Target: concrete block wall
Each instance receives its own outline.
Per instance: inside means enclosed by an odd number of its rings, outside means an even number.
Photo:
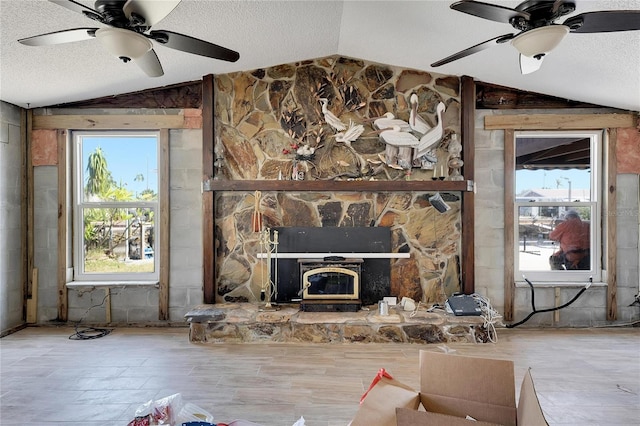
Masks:
[[[481,111],[476,112],[475,127],[475,176],[476,184],[474,230],[476,243],[475,248],[475,286],[476,292],[489,299],[490,303],[501,312],[503,311],[504,291],[504,163],[504,139],[502,131],[484,131],[484,118],[489,112]]]
[[[618,174],[617,179],[617,209],[609,214],[616,214],[617,224],[617,271],[618,287],[617,296],[619,303],[618,315],[620,320],[626,322],[637,320],[640,314],[640,306],[630,306],[640,291],[640,249],[639,245],[640,239],[640,176],[636,174]]]
[[[196,305],[203,303],[203,247],[202,198],[202,131],[198,129],[185,129],[170,131],[170,245],[171,249],[170,270],[169,317],[172,322],[184,321],[184,315]]]
[[[21,228],[24,220],[21,210],[21,186],[22,182],[21,173],[22,156],[21,139],[21,112],[19,107],[0,101],[0,336],[24,323],[23,307],[24,303],[23,279],[20,267],[20,260],[22,255]]]
[[[38,269],[38,286],[37,321],[41,323],[58,319],[58,290],[57,275],[58,255],[57,251],[58,241],[58,166],[40,166],[34,168],[33,174],[34,178],[34,268]]]
[[[198,129],[171,130],[169,145],[170,227],[169,231],[170,245],[169,311],[171,323],[184,322],[184,314],[203,301],[202,276],[202,194],[201,190],[202,174],[202,131]],[[39,269],[40,281],[38,312],[38,323],[45,323],[57,320],[57,215],[58,209],[57,166],[39,166],[34,169],[35,189],[35,249],[34,266]],[[111,289],[111,318],[113,324],[148,324],[159,323],[159,289],[153,286],[133,287],[116,286]],[[106,320],[106,304],[104,288],[70,288],[68,292],[68,320],[75,323],[90,324],[104,324]]]
[[[499,312],[504,312],[504,160],[504,134],[502,130],[490,131],[484,130],[484,120],[487,115],[513,113],[515,112],[479,110],[476,114],[475,127],[475,179],[477,188],[475,214],[475,284],[476,292],[486,297]],[[618,318],[615,323],[622,324],[639,320],[640,307],[630,306],[639,290],[640,255],[638,246],[640,222],[638,216],[640,184],[638,174],[619,174],[617,180],[617,205],[613,214],[617,214],[617,280]],[[592,286],[571,305],[559,311],[559,321],[555,321],[553,312],[536,314],[522,326],[586,327],[612,324],[606,318],[606,286]],[[516,287],[514,305],[514,322],[521,320],[532,311],[530,286]],[[556,306],[555,288],[535,288],[535,302],[538,310]],[[580,289],[580,285],[561,288],[558,305],[569,302]],[[539,113],[554,113],[554,111],[533,111],[517,110],[516,114]],[[576,114],[582,111],[573,109],[571,113]],[[597,111],[589,110],[584,113],[594,113]]]

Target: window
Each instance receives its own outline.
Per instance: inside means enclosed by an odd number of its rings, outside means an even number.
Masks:
[[[159,232],[159,170],[158,165],[159,149],[158,132],[73,132],[74,150],[74,281],[128,281],[157,280],[159,275],[159,255],[158,250]]]
[[[524,275],[532,281],[561,283],[566,282],[583,282],[590,279],[601,280],[601,242],[600,201],[601,173],[600,169],[602,138],[600,132],[521,132],[515,134],[515,203],[514,208],[515,262],[516,280]]]

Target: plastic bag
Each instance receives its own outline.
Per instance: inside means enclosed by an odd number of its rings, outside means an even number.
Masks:
[[[189,403],[183,403],[181,394],[177,393],[155,401],[151,400],[137,408],[135,414],[135,419],[130,422],[127,426],[154,426],[159,425],[180,426],[184,423],[195,421],[213,422],[213,415],[193,404]]]

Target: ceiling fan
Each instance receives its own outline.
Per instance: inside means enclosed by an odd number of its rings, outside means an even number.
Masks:
[[[124,62],[134,61],[149,77],[159,77],[165,73],[153,48],[152,40],[167,47],[185,52],[235,63],[239,58],[238,52],[195,38],[175,32],[163,30],[151,30],[151,27],[167,16],[179,4],[181,0],[95,0],[95,10],[73,0],[48,0],[54,3],[85,16],[106,26],[98,28],[78,28],[59,31],[21,39],[17,42],[31,46],[40,46],[53,45],[97,38],[108,51]]]
[[[498,44],[509,41],[520,52],[520,66],[522,74],[528,74],[539,69],[545,56],[561,42],[568,33],[592,33],[640,30],[640,10],[617,10],[586,12],[566,19],[561,25],[554,22],[560,18],[575,11],[577,6],[573,1],[557,0],[528,0],[521,3],[513,9],[507,7],[470,0],[462,0],[452,4],[449,8],[471,15],[490,20],[509,24],[521,32],[501,35],[478,44],[431,64],[432,67],[437,67],[473,54]]]

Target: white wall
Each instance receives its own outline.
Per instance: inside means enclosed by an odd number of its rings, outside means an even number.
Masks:
[[[493,306],[500,312],[504,312],[504,161],[504,130],[484,131],[484,120],[487,115],[506,113],[502,111],[479,110],[476,114],[475,127],[475,177],[477,187],[475,213],[475,290],[489,299]],[[638,292],[639,272],[638,228],[639,190],[638,175],[622,174],[617,177],[617,207],[613,210],[617,215],[617,276],[618,324],[640,319],[640,308],[630,305]],[[570,306],[560,310],[560,322],[554,322],[554,312],[537,314],[521,326],[563,326],[584,327],[610,324],[606,319],[606,286],[592,286]],[[521,320],[531,312],[531,289],[527,286],[516,288],[514,306],[514,322]],[[535,288],[535,301],[537,310],[555,307],[555,288]],[[566,303],[579,291],[579,287],[562,288],[560,304]],[[517,110],[516,114],[540,113],[540,111]],[[547,111],[543,113],[567,113],[567,111]],[[581,110],[571,110],[571,114],[578,114]],[[599,111],[590,110],[585,113],[596,113]]]
[[[0,101],[0,335],[4,335],[9,331],[23,324],[23,297],[24,297],[20,267],[21,263],[21,228],[23,221],[21,210],[21,165],[22,161],[21,148],[21,135],[22,131],[20,124],[21,109],[16,106]]]

